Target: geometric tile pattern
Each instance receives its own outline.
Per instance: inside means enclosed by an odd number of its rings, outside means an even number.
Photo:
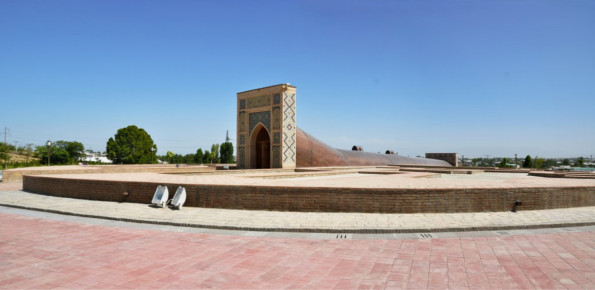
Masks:
[[[271,112],[269,111],[263,111],[265,112],[249,113],[249,134],[251,134],[254,128],[255,127],[260,123],[262,123],[265,128],[270,132],[271,130],[270,126],[271,120]]]
[[[238,166],[241,168],[245,168],[245,163],[246,159],[245,152],[245,147],[243,146],[239,146],[238,149],[238,158],[237,163],[238,161]]]
[[[273,130],[277,130],[281,129],[281,108],[279,107],[274,107],[272,112],[273,114],[273,121],[272,119],[273,125]]]
[[[238,123],[239,121],[238,130],[240,132],[245,132],[246,128],[246,117],[245,119],[246,114],[244,111],[240,111],[238,115]]]
[[[274,132],[273,135],[273,143],[276,144],[280,144],[281,142],[281,133],[279,132]]]
[[[296,107],[295,92],[284,91],[283,94],[284,107],[283,118],[283,164],[288,164],[295,165],[296,161]]]
[[[281,146],[277,145],[273,146],[272,145],[273,168],[280,168],[282,167],[281,156]]]
[[[260,107],[270,106],[271,104],[271,96],[269,95],[262,95],[264,96],[260,96],[248,98],[247,103],[247,107],[248,109]]]
[[[281,100],[280,94],[274,94],[273,99],[273,104],[277,105],[281,103],[280,98]]]

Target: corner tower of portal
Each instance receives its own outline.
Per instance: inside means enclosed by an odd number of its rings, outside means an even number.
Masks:
[[[237,163],[239,168],[296,168],[296,87],[286,84],[282,84],[237,93]]]

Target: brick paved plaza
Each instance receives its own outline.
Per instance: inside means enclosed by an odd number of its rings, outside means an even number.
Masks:
[[[357,288],[464,289],[534,289],[595,289],[595,215],[594,207],[534,211],[458,214],[400,214],[299,213],[191,208],[175,211],[151,208],[142,204],[106,202],[72,199],[33,194],[20,191],[20,185],[0,183],[0,204],[12,207],[0,207],[0,289],[89,288],[262,288],[353,289]],[[345,229],[349,225],[355,234],[259,232],[206,230],[202,228],[157,225],[177,221],[190,226],[203,224],[244,227],[261,224],[261,229],[308,225],[303,230]],[[358,229],[383,226],[396,232],[407,230],[412,233],[358,234]],[[493,231],[449,233],[442,231],[458,225],[460,231],[483,227]],[[542,230],[506,230],[509,226],[547,228]],[[16,206],[24,206],[37,211],[10,208]],[[112,220],[135,220],[143,223],[131,223]],[[64,213],[60,215],[46,213],[53,210]],[[86,214],[102,218],[82,218]],[[562,228],[548,228],[553,225],[566,226]]]
[[[58,288],[76,289],[133,288],[235,288],[379,289],[445,289],[512,289],[595,289],[595,207],[587,207],[511,212],[389,214],[369,213],[324,213],[257,211],[185,207],[182,211],[150,207],[146,204],[83,200],[35,194],[21,191],[21,183],[0,183],[0,289],[35,289]],[[351,175],[292,178],[258,178],[227,175],[193,176],[148,174],[152,177],[180,181],[201,179],[205,182],[227,184],[282,184],[295,187],[305,180],[311,185],[324,184],[331,186],[373,184],[380,186],[392,184],[412,188],[434,185],[463,187],[473,183],[496,188],[508,188],[522,183],[535,185],[576,184],[588,186],[594,181],[550,179],[512,175],[459,177],[453,176],[444,179],[388,178],[383,175]],[[131,173],[124,178],[146,178],[147,173]],[[84,179],[93,175],[77,175]]]
[[[427,288],[482,289],[540,288],[551,289],[591,289],[595,287],[595,234],[594,230],[522,235],[423,239],[394,239],[352,240],[252,237],[128,228],[38,218],[15,214],[0,213],[0,287],[7,289],[86,288],[258,288],[270,289],[291,288],[324,289],[383,289],[402,288],[423,289]]]

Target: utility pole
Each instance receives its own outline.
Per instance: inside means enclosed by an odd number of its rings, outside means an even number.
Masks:
[[[226,143],[231,141],[231,139],[229,137],[228,131],[229,132],[227,129],[226,133],[226,137],[225,141]]]

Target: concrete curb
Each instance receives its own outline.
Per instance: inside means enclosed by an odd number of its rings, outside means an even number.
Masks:
[[[288,228],[244,227],[226,226],[192,223],[181,223],[152,220],[148,220],[100,215],[82,214],[73,212],[57,210],[0,203],[0,206],[58,214],[91,218],[137,223],[186,227],[225,230],[250,231],[273,232],[323,233],[369,234],[413,233],[438,232],[462,232],[485,231],[508,230],[551,228],[576,227],[583,226],[591,226],[595,225],[595,221],[583,222],[555,223],[506,226],[507,225],[496,226],[466,227],[421,228],[391,229],[344,229],[322,228]]]

